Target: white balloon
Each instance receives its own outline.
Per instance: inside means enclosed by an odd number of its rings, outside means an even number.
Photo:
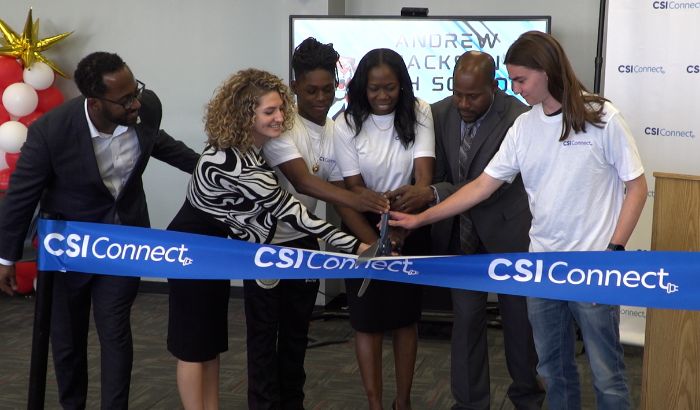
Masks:
[[[35,89],[28,84],[18,82],[8,86],[3,93],[2,98],[2,102],[7,112],[16,117],[23,117],[33,112],[36,108],[38,104],[38,95]]]
[[[54,72],[51,67],[40,61],[38,61],[33,63],[31,67],[23,69],[23,79],[25,83],[30,85],[36,90],[43,90],[51,86],[54,81]]]
[[[11,153],[15,153],[19,152],[27,137],[27,127],[23,124],[17,121],[8,121],[0,125],[0,150]]]
[[[5,152],[1,150],[0,151],[0,170],[7,168],[8,168],[8,165],[5,158]]]

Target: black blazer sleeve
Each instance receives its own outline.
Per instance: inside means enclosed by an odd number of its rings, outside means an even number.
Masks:
[[[192,175],[200,155],[194,151],[182,142],[173,138],[165,131],[161,129],[156,136],[156,141],[152,153],[153,157],[181,170]]]
[[[138,130],[142,148],[146,147],[147,153],[143,156],[146,161],[151,156],[190,174],[194,171],[199,155],[182,142],[173,138],[164,130],[160,129],[162,112],[162,105],[160,100],[156,94],[150,90],[144,90],[141,100],[141,107],[139,111],[139,115],[141,123],[137,130]],[[146,162],[142,165],[145,169]]]

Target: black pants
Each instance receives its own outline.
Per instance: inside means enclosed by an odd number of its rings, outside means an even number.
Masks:
[[[101,362],[101,409],[127,409],[133,357],[133,351],[130,321],[131,308],[138,290],[139,278],[87,274],[70,272],[66,273],[56,272],[54,282],[51,324],[51,343],[59,394],[59,401],[64,409],[85,409],[88,379],[87,368],[87,342],[90,310],[92,304],[94,320],[100,342]]]
[[[304,369],[304,360],[308,340],[309,320],[314,307],[319,285],[318,280],[295,279],[282,281],[272,289],[263,289],[255,281],[249,280],[244,281],[244,296],[247,333],[248,405],[250,409],[303,409],[304,392],[303,388],[306,377]],[[318,249],[318,243],[315,239],[307,237],[279,245],[309,249]]]
[[[488,410],[490,406],[490,390],[486,316],[487,292],[452,289],[452,296],[454,316],[453,323],[451,358],[451,389],[456,402],[452,409],[475,409]],[[507,392],[509,398],[518,410],[532,410],[541,408],[544,400],[545,393],[539,385],[536,376],[537,355],[534,346],[532,331],[528,320],[526,298],[521,296],[498,294],[499,310],[501,315],[504,339],[504,345],[507,367],[512,380]]]

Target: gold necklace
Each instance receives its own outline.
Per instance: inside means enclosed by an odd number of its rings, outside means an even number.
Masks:
[[[319,136],[319,151],[318,155],[314,150],[311,137],[308,129],[302,116],[301,119],[301,123],[304,129],[307,146],[312,156],[312,165],[311,170],[315,175],[321,169],[319,164],[323,143],[325,140],[325,126],[326,125],[322,126],[322,130]]]

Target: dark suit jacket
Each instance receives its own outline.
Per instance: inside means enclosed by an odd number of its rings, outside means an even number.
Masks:
[[[527,197],[520,174],[511,184],[504,184],[492,196],[468,211],[477,234],[488,253],[505,252],[527,252],[529,244],[529,231],[531,220]],[[434,176],[434,183],[441,201],[460,188],[464,183],[459,183],[459,152],[461,129],[461,118],[457,109],[452,103],[452,97],[448,97],[431,105],[434,122],[436,143],[436,168]],[[480,175],[498,150],[508,130],[518,116],[530,108],[498,89],[491,108],[482,121],[471,147],[468,177],[467,183]],[[433,225],[433,251],[438,254],[455,253],[459,246],[459,217],[454,217],[441,221]]]
[[[176,140],[160,129],[162,106],[156,94],[146,89],[142,96],[140,114],[141,122],[135,126],[140,146],[141,153],[128,180],[115,199],[103,182],[98,167],[84,109],[84,97],[74,98],[46,114],[31,125],[15,171],[12,175],[9,190],[0,204],[0,258],[14,261],[20,259],[26,234],[38,202],[41,212],[49,217],[75,221],[113,223],[115,212],[123,225],[148,227],[150,223],[142,179],[142,175],[151,156],[189,173],[193,172],[199,155],[181,142]]]

